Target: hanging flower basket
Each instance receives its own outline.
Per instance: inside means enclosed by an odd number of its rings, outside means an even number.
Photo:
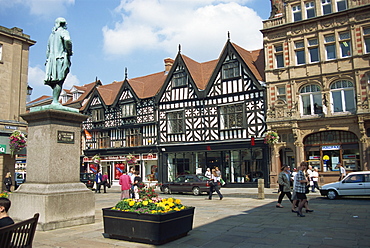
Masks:
[[[92,161],[95,163],[99,164],[101,160],[100,156],[99,155],[95,155],[92,157]]]
[[[21,131],[15,130],[17,131],[13,131],[13,132],[9,138],[10,139],[9,143],[11,154],[11,156],[14,156],[15,153],[21,150],[27,146],[26,144],[27,140],[25,133],[24,135]]]
[[[130,154],[126,156],[126,162],[129,164],[135,164],[136,163],[136,159],[134,155]]]
[[[268,131],[270,132],[267,132],[264,139],[264,143],[266,144],[273,145],[271,144],[276,144],[279,140],[280,137],[279,136],[277,132],[273,131]]]

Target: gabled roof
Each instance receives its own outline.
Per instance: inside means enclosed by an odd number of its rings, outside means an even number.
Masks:
[[[74,100],[73,99],[73,98],[70,99],[65,103],[62,105],[68,105],[73,104],[79,102],[81,102],[81,106],[83,101],[83,100],[88,97],[88,96],[97,84],[97,86],[102,84],[100,80],[97,80],[97,81],[87,84],[86,84],[82,86],[73,86],[73,88],[75,88],[79,90],[79,91],[83,91],[85,93],[82,93],[78,99]],[[70,93],[71,94],[72,94],[70,90],[65,90],[65,91]]]
[[[156,73],[141,77],[134,78],[130,79],[126,79],[138,97],[142,99],[151,97],[155,96],[163,85],[167,76],[164,72],[158,72],[160,73]]]
[[[121,81],[119,82],[116,81],[110,84],[97,87],[97,90],[102,98],[102,99],[107,106],[112,105],[115,100],[120,89],[121,88],[124,81]]]
[[[200,63],[195,61],[184,55],[181,55],[181,56],[187,67],[193,79],[199,90],[204,90],[206,87],[215,68],[217,64],[218,60],[214,60],[206,62]]]
[[[242,58],[248,66],[249,68],[255,76],[257,80],[261,81],[265,81],[264,70],[264,56],[263,49],[252,51],[245,50],[245,49],[231,42],[231,44],[237,51]]]

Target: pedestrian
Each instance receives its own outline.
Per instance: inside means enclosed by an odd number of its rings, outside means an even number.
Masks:
[[[134,199],[139,199],[139,187],[142,180],[140,176],[140,175],[139,171],[135,171],[135,175],[133,183],[134,188],[133,186],[133,188],[134,194],[133,192]]]
[[[100,191],[101,189],[101,185],[103,180],[102,179],[102,175],[99,169],[98,169],[96,174],[95,179],[96,186],[95,193],[101,193]]]
[[[316,192],[315,189],[316,189],[320,190],[318,185],[318,181],[319,177],[318,168],[316,167],[314,167],[314,170],[311,175],[312,177],[313,184],[312,187],[312,192]]]
[[[216,172],[216,168],[218,169],[218,167],[217,167],[214,169],[212,169],[211,180],[209,180],[210,187],[209,196],[209,197],[205,199],[212,200],[212,195],[214,190],[216,191],[221,200],[223,199],[223,195],[221,193],[218,188],[220,177],[219,178],[219,173]]]
[[[132,184],[131,179],[129,175],[127,175],[127,171],[124,169],[122,172],[122,174],[119,179],[119,183],[121,186],[121,200],[125,198],[130,198],[130,191]]]
[[[110,186],[109,177],[108,179],[108,174],[106,171],[102,177],[102,184],[104,189],[104,193],[106,193],[106,188],[109,184]]]
[[[205,173],[205,177],[209,178],[210,180],[211,176],[211,172],[210,168],[207,168],[207,169]]]
[[[339,181],[341,181],[346,175],[346,170],[342,164],[340,163],[338,163],[337,166],[339,169],[340,174],[339,175]]]
[[[309,184],[312,188],[313,184],[312,175],[313,169],[311,165],[308,165],[308,168],[306,172],[306,175],[309,182]]]
[[[4,182],[4,183],[7,191],[10,192],[11,192],[12,181],[11,177],[11,173],[9,172],[8,171],[5,177]]]
[[[296,182],[295,186],[296,195],[299,200],[299,202],[297,216],[301,217],[305,217],[306,216],[302,214],[302,209],[307,201],[306,190],[306,186],[308,182],[307,178],[304,173],[307,168],[308,167],[306,162],[302,162],[298,168],[298,172],[296,176]]]
[[[278,200],[278,204],[275,206],[278,208],[283,208],[283,206],[281,204],[282,201],[284,196],[286,195],[292,204],[292,199],[290,183],[292,180],[290,176],[290,166],[284,165],[281,172],[278,177],[278,181],[280,194]]]
[[[128,175],[129,175],[131,179],[132,185],[131,184],[130,194],[132,198],[135,198],[134,191],[134,186],[133,184],[135,180],[134,180],[136,175],[135,170],[135,168],[133,167],[131,167],[129,172]]]
[[[8,211],[11,205],[11,201],[8,198],[2,197],[0,199],[0,228],[10,225],[14,224],[14,222],[10,216],[9,218]]]

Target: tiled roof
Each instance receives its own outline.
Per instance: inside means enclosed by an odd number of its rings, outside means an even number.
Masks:
[[[105,104],[109,106],[110,105],[112,105],[117,96],[118,93],[121,87],[122,87],[123,81],[118,82],[116,81],[112,83],[107,85],[104,85],[97,87],[97,89]]]
[[[163,72],[158,72],[160,73],[156,73],[141,77],[134,78],[130,79],[128,79],[128,82],[135,92],[139,98],[143,98],[142,99],[155,96],[163,85],[166,79],[167,75]]]
[[[264,81],[264,64],[263,51],[262,49],[253,51],[251,52],[242,48],[234,43],[231,43],[243,59],[257,79],[257,80],[262,81]]]
[[[199,90],[204,90],[206,87],[215,68],[217,64],[218,60],[214,60],[206,62],[200,63],[195,61],[184,55],[181,55],[193,79]]]

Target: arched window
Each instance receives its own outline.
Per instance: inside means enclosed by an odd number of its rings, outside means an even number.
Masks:
[[[352,82],[345,80],[341,80],[334,83],[330,85],[331,93],[331,97],[332,111],[333,113],[340,112],[355,112],[356,109],[355,102],[354,87]]]
[[[304,86],[303,86],[300,91],[301,105],[301,114],[304,115],[310,115],[321,114],[323,113],[322,102],[321,88],[317,85],[312,84]]]

